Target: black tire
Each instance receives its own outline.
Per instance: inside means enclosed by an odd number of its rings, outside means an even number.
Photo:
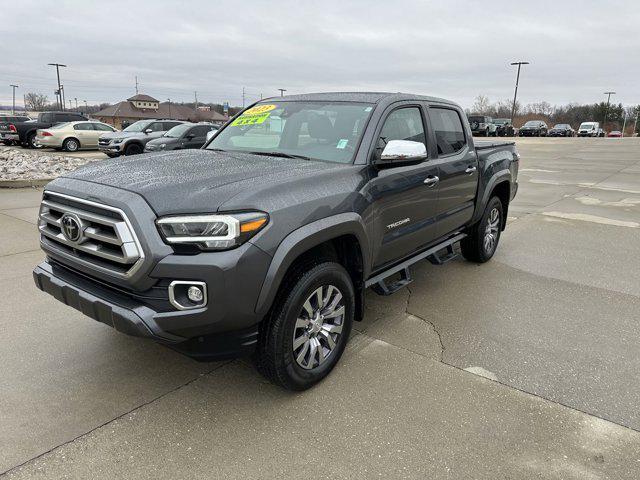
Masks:
[[[67,152],[74,152],[78,151],[80,147],[80,143],[77,139],[73,138],[67,138],[69,139],[65,139],[62,145],[62,149]]]
[[[13,141],[10,141],[6,140],[2,142],[5,146],[11,146],[13,143]]]
[[[142,146],[136,143],[134,143],[129,145],[125,148],[124,155],[135,155],[143,153],[143,149]]]
[[[26,144],[26,148],[37,148],[36,139],[36,134],[37,133],[33,132],[27,136]]]
[[[461,241],[461,250],[463,257],[469,261],[479,263],[484,263],[491,259],[497,249],[504,220],[502,203],[499,198],[494,196],[489,200],[482,217],[478,223],[471,227],[467,237]],[[495,236],[490,249],[484,239],[489,232],[489,227],[490,219],[494,210],[498,211],[497,225],[491,227],[491,233]]]
[[[110,158],[115,158],[119,156],[119,154],[104,153]]]
[[[261,322],[257,349],[253,358],[259,372],[272,382],[288,390],[301,391],[310,388],[328,375],[338,362],[348,341],[352,325],[355,307],[355,294],[351,278],[345,269],[338,263],[329,261],[321,263],[309,265],[294,272],[284,281],[269,315]],[[344,311],[341,317],[337,317],[331,320],[339,323],[340,331],[336,337],[326,331],[308,332],[311,327],[298,327],[299,317],[304,317],[303,306],[309,299],[313,304],[312,295],[321,287],[322,297],[329,287],[337,289],[342,296],[342,306]],[[305,341],[304,336],[308,339],[315,335],[321,352],[329,349],[323,364],[317,350],[311,357],[310,339]],[[301,329],[303,333],[295,338],[304,341],[294,353],[294,337]],[[308,357],[306,369],[296,360],[296,356],[302,356],[302,363]],[[334,346],[332,351],[326,340],[326,334],[331,336]],[[324,326],[336,327],[328,322],[324,323],[323,317],[318,322]],[[327,304],[336,298],[328,294]],[[326,305],[323,303],[317,310],[319,314]]]

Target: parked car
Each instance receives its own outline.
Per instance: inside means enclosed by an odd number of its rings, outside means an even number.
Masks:
[[[120,155],[131,155],[143,153],[145,146],[149,141],[159,138],[166,132],[178,125],[186,123],[182,121],[172,120],[146,119],[135,122],[119,132],[107,133],[100,136],[98,145],[100,150],[110,157],[116,157]]]
[[[47,129],[41,129],[37,130],[36,139],[37,146],[59,149],[69,152],[73,152],[82,149],[98,149],[98,138],[106,132],[116,132],[117,130],[113,127],[104,123],[93,121],[82,121],[78,122],[70,122],[56,125]]]
[[[515,136],[515,130],[510,119],[504,118],[498,118],[493,120],[492,122],[496,127],[495,136]]]
[[[584,122],[580,124],[577,134],[577,136],[582,137],[595,137],[599,136],[600,127],[598,122]]]
[[[38,129],[46,129],[61,123],[80,121],[89,121],[86,116],[78,112],[60,111],[54,112],[43,112],[39,114],[37,120],[30,120],[15,125],[18,136],[18,142],[25,148],[37,148],[36,137]]]
[[[54,179],[45,188],[39,214],[40,241],[47,257],[33,270],[36,286],[64,303],[126,334],[151,338],[198,359],[227,358],[252,352],[258,368],[270,380],[293,391],[309,388],[327,375],[341,358],[354,321],[363,319],[366,287],[381,295],[390,295],[411,282],[410,266],[425,259],[440,265],[457,256],[459,242],[463,257],[477,264],[492,258],[505,225],[510,202],[516,194],[519,156],[513,142],[475,144],[462,108],[450,101],[417,95],[368,93],[331,93],[279,97],[258,102],[229,121],[205,148],[198,150],[148,153],[126,162],[93,163]],[[276,121],[272,129],[271,118],[286,118],[287,122]]]
[[[607,137],[616,138],[621,138],[622,136],[622,132],[617,130],[613,130],[607,134]]]
[[[548,136],[552,136],[571,137],[575,136],[575,130],[568,124],[556,124],[553,128],[548,131]]]
[[[16,125],[31,120],[27,115],[0,115],[0,141],[5,145],[9,145],[18,144],[19,138]]]
[[[525,123],[519,130],[519,137],[530,136],[535,136],[539,137],[543,136],[547,136],[548,130],[548,126],[544,121],[534,120],[530,120]]]
[[[472,135],[491,136],[496,136],[497,126],[493,122],[492,118],[487,116],[479,115],[470,115],[468,118],[471,127]]]
[[[191,149],[201,148],[205,144],[207,134],[218,129],[213,124],[205,123],[193,124],[195,123],[185,123],[176,126],[166,132],[160,137],[147,142],[144,151],[146,152],[162,150],[168,150]]]

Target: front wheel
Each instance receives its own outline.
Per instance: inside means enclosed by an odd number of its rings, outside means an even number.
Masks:
[[[340,264],[333,262],[323,262],[298,271],[290,276],[283,284],[270,314],[265,318],[260,326],[258,346],[254,359],[258,370],[272,382],[290,390],[302,391],[311,387],[328,375],[338,362],[345,348],[350,334],[355,308],[355,294],[351,278],[347,272]]]
[[[502,203],[498,197],[492,197],[486,206],[485,211],[480,221],[471,228],[466,238],[461,241],[461,251],[464,258],[472,262],[483,263],[491,259],[497,248],[502,228],[503,220],[503,208]]]
[[[136,143],[135,143],[128,145],[125,149],[124,154],[127,156],[131,155],[135,155],[143,153],[143,149],[142,146]]]

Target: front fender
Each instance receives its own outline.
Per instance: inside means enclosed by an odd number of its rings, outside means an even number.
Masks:
[[[364,223],[359,214],[348,212],[314,221],[290,233],[279,245],[273,257],[261,289],[255,308],[256,314],[265,315],[271,306],[288,269],[299,256],[310,249],[332,239],[345,235],[354,235],[359,241],[363,260],[364,278],[369,275],[370,263],[370,251]]]
[[[480,220],[483,214],[492,192],[497,185],[503,182],[508,182],[511,186],[512,177],[510,169],[503,169],[494,173],[485,184],[485,187],[479,194],[475,212],[473,217],[470,223],[472,224]]]

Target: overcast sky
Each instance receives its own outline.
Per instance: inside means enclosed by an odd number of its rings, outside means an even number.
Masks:
[[[627,105],[640,103],[640,1],[544,1],[422,1],[298,0],[286,1],[222,0],[188,1],[73,1],[21,0],[6,9],[0,2],[0,43],[2,51],[0,89],[0,103],[11,103],[10,83],[18,83],[17,97],[29,91],[46,93],[52,101],[56,72],[47,62],[67,63],[61,74],[67,97],[91,103],[119,101],[133,94],[136,74],[142,92],[162,100],[191,101],[196,90],[200,101],[242,103],[242,87],[246,88],[248,101],[278,94],[277,88],[286,88],[289,93],[356,90],[400,91],[445,97],[469,107],[478,94],[487,95],[492,101],[512,98],[516,69],[508,64],[517,60],[531,61],[521,75],[519,98],[524,104],[546,100],[553,104],[602,101],[606,90],[617,91],[613,100]]]

